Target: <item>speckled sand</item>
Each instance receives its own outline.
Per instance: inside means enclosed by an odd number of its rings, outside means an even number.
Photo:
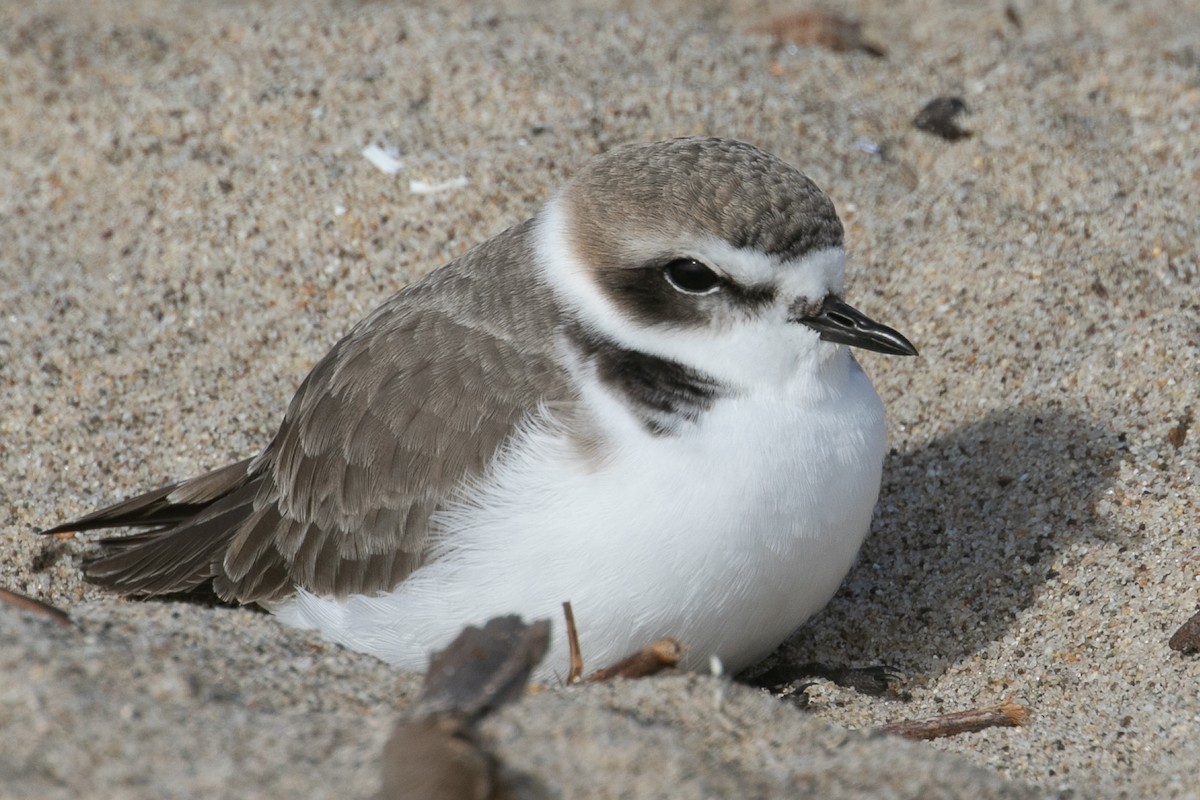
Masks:
[[[0,797],[367,797],[377,785],[381,742],[420,681],[283,628],[261,614],[177,603],[126,603],[81,585],[77,569],[89,543],[38,539],[32,531],[128,494],[254,453],[266,442],[304,371],[356,320],[400,286],[527,215],[589,155],[617,143],[699,132],[747,139],[801,166],[833,197],[846,224],[852,303],[905,332],[922,350],[921,360],[862,356],[890,410],[891,447],[875,529],[842,592],[784,648],[785,658],[900,666],[912,701],[870,699],[821,683],[808,713],[734,686],[718,708],[718,681],[688,676],[530,697],[486,726],[503,760],[565,797],[639,796],[1018,797],[1200,796],[1200,660],[1167,649],[1169,635],[1200,607],[1200,419],[1181,437],[1180,419],[1200,412],[1200,14],[1191,2],[1013,4],[1018,26],[995,1],[967,10],[950,0],[851,3],[888,57],[782,46],[744,29],[786,6],[739,2],[549,10],[542,4],[291,4],[112,0],[0,4],[0,586],[56,603],[77,620],[74,630],[0,604]],[[1012,695],[1034,710],[1029,725],[918,745],[841,731],[997,702]],[[951,145],[907,124],[929,98],[961,94],[975,137]],[[360,155],[367,144],[398,148],[404,169],[388,176]],[[429,196],[410,192],[409,181],[443,182],[462,176],[469,185]]]

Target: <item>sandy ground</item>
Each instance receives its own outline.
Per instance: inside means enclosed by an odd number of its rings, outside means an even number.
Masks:
[[[266,442],[301,376],[347,327],[402,285],[527,215],[588,156],[617,143],[701,132],[749,140],[803,167],[834,199],[847,226],[850,301],[906,333],[923,351],[919,361],[862,356],[889,408],[891,444],[877,519],[860,561],[829,608],[795,634],[778,658],[899,666],[911,700],[879,700],[818,683],[808,712],[715,679],[687,676],[530,696],[489,723],[485,732],[505,764],[550,796],[1095,797],[1200,796],[1200,661],[1168,649],[1169,635],[1200,607],[1200,420],[1200,328],[1200,222],[1200,13],[1188,2],[1014,4],[863,0],[848,6],[887,57],[781,45],[744,29],[786,7],[754,3],[548,7],[543,4],[285,4],[138,1],[3,3],[0,25],[0,585],[65,608],[74,628],[0,604],[0,797],[368,797],[377,787],[379,748],[420,680],[288,630],[250,610],[121,601],[81,585],[77,569],[89,543],[38,539],[33,530],[133,492],[253,454]],[[1034,710],[1030,724],[921,745],[845,730],[998,702],[1011,695]],[[975,136],[952,144],[908,125],[929,98],[961,95]],[[367,144],[398,148],[404,169],[389,176],[360,155]],[[464,176],[467,187],[419,195],[409,181],[443,182]]]

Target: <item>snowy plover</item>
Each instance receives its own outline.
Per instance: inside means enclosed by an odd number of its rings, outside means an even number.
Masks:
[[[461,628],[499,614],[557,618],[562,601],[573,601],[583,653],[598,666],[665,635],[687,644],[687,665],[705,667],[715,655],[733,672],[765,656],[829,599],[851,566],[869,525],[880,484],[885,438],[882,402],[845,345],[901,356],[917,354],[907,339],[843,302],[843,229],[828,198],[801,172],[748,144],[717,139],[687,138],[616,148],[588,163],[539,213],[399,292],[351,330],[303,380],[273,440],[260,455],[96,512],[51,531],[140,526],[146,532],[103,541],[103,554],[84,568],[89,581],[130,595],[188,591],[209,582],[222,598],[264,606],[285,621],[407,669],[423,669],[430,652],[446,645]],[[566,671],[565,636],[558,629],[542,674]]]

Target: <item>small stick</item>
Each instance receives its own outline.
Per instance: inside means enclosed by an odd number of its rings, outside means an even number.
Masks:
[[[569,651],[569,669],[566,681],[567,686],[578,682],[583,673],[584,664],[579,643],[577,630],[570,600],[562,603],[565,620]]]
[[[610,666],[596,671],[586,678],[586,682],[598,682],[611,680],[615,678],[633,679],[651,676],[665,669],[672,668],[678,664],[685,650],[684,646],[676,640],[669,638],[661,638]]]
[[[68,614],[60,609],[46,603],[6,589],[0,588],[0,602],[4,602],[19,608],[47,616],[62,626],[72,627],[73,623]]]
[[[879,728],[882,732],[907,738],[926,740],[978,731],[993,727],[1020,727],[1028,720],[1029,712],[1026,707],[1013,702],[1011,698],[1001,704],[942,715],[921,720],[905,720],[889,724]]]

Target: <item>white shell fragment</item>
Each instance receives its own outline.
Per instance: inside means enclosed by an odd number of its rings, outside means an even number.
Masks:
[[[391,147],[386,148],[373,144],[364,148],[360,153],[372,164],[386,174],[393,175],[400,171],[403,167],[403,163],[399,158],[399,150]]]
[[[430,183],[418,180],[410,180],[409,187],[411,192],[421,194],[429,194],[463,188],[469,184],[468,179],[464,176],[459,176],[453,179],[438,183]]]

